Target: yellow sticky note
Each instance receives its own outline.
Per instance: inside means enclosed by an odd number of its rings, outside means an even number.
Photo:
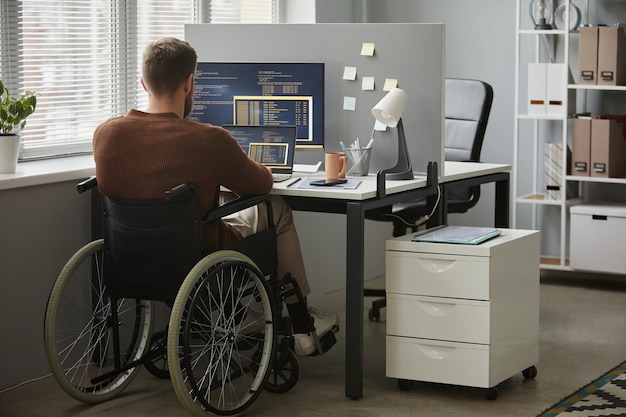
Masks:
[[[391,91],[392,89],[397,87],[398,83],[397,79],[386,78],[385,81],[383,88],[383,91]]]
[[[374,90],[375,84],[375,80],[373,76],[369,76],[367,77],[363,77],[362,82],[362,90]]]
[[[343,108],[344,110],[355,111],[356,105],[356,97],[352,97],[346,96],[344,98],[343,104]]]
[[[368,56],[373,56],[374,54],[375,48],[375,44],[373,43],[367,43],[365,42],[362,44],[361,55]]]
[[[357,72],[357,68],[355,67],[347,66],[344,68],[343,79],[346,80],[355,80],[356,78]]]

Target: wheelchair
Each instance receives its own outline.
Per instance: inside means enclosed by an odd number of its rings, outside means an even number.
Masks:
[[[45,313],[44,345],[52,373],[64,392],[84,403],[99,403],[115,397],[129,385],[142,365],[154,376],[170,379],[180,403],[195,417],[208,414],[234,415],[246,410],[264,390],[277,393],[287,392],[296,385],[299,375],[299,362],[295,353],[290,318],[282,315],[284,298],[293,295],[303,299],[296,281],[291,275],[277,277],[276,235],[269,196],[252,196],[228,202],[203,217],[200,212],[198,198],[192,185],[184,184],[167,191],[163,200],[121,200],[102,197],[103,239],[94,240],[77,251],[64,266],[52,288]],[[270,228],[207,254],[202,251],[202,225],[256,204],[267,204]],[[163,302],[172,309],[165,330],[155,331],[155,302]],[[312,322],[310,330],[316,339],[318,354],[324,354],[336,341],[332,331],[318,338]],[[94,177],[77,185],[80,194],[98,185]]]

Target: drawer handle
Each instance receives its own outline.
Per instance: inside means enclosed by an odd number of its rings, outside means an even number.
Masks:
[[[418,344],[419,347],[423,354],[427,356],[432,359],[437,359],[439,360],[444,359],[451,355],[455,348],[453,347],[448,347],[432,345],[428,345]]]
[[[428,314],[432,316],[444,316],[448,314],[457,304],[442,303],[432,302],[424,302],[420,301],[419,303],[423,310]]]
[[[426,259],[419,257],[419,261],[423,267],[425,269],[430,272],[436,273],[440,273],[445,272],[449,270],[453,267],[457,260]]]

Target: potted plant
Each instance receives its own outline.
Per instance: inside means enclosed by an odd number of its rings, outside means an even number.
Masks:
[[[20,140],[20,135],[14,132],[14,128],[22,129],[25,127],[27,117],[31,115],[35,110],[37,101],[35,92],[26,91],[23,95],[17,98],[11,96],[0,79],[0,173],[14,173],[16,169]]]

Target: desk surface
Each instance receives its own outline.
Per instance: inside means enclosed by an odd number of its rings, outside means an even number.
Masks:
[[[370,174],[366,176],[356,176],[351,178],[363,180],[361,184],[355,189],[347,189],[324,187],[314,189],[308,188],[299,188],[295,185],[287,187],[294,180],[289,180],[274,184],[272,194],[290,196],[324,198],[343,200],[364,200],[376,197],[376,174]],[[445,161],[444,175],[439,178],[440,183],[497,173],[510,170],[511,166],[507,164],[500,164]],[[386,194],[393,194],[426,186],[426,176],[416,174],[414,180],[386,181]],[[311,173],[296,173],[293,178],[316,177],[324,177],[323,172]]]

